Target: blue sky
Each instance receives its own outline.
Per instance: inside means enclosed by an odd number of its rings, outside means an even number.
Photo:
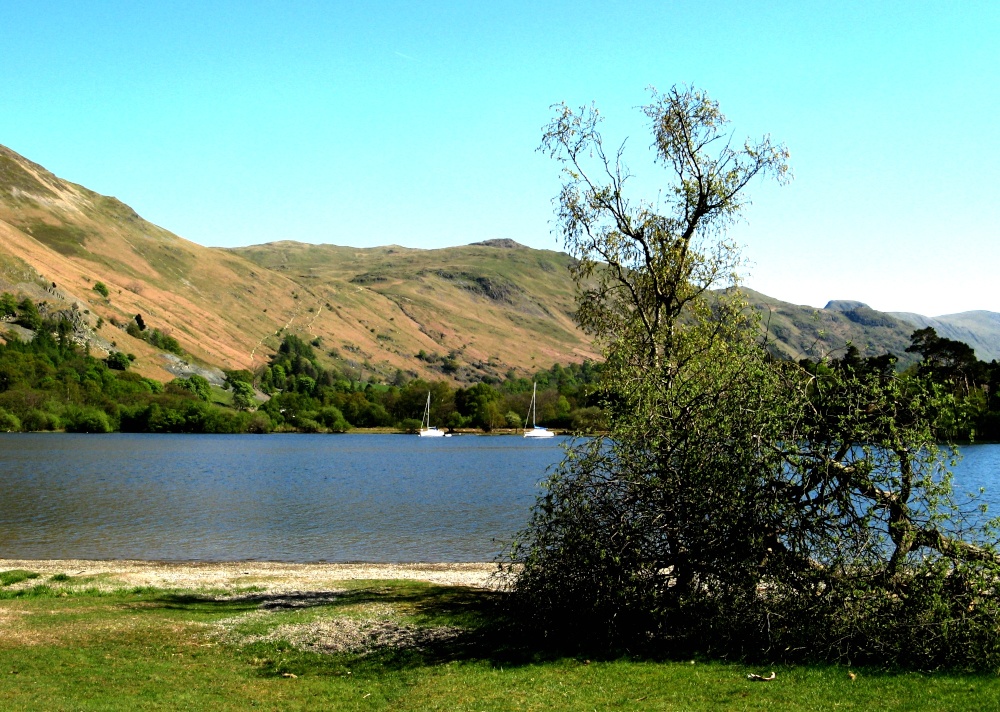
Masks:
[[[691,82],[717,98],[739,136],[769,133],[791,149],[795,180],[787,187],[754,186],[746,220],[732,231],[751,263],[745,283],[776,298],[820,307],[829,299],[859,299],[879,309],[939,314],[975,309],[999,310],[1000,143],[996,123],[1000,110],[1000,3],[992,2],[447,2],[76,2],[0,0],[0,142],[68,179],[127,202],[146,218],[202,245],[235,246],[285,239],[362,246],[391,244],[431,249],[504,236],[538,248],[561,249],[552,229],[552,199],[559,187],[558,165],[535,151],[552,102],[597,103],[607,117],[606,137],[616,142],[628,137],[628,162],[652,191],[661,175],[651,165],[649,130],[636,108],[647,100],[646,87]]]

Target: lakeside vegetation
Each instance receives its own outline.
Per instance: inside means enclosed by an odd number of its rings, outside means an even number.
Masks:
[[[253,585],[237,590],[126,588],[105,577],[75,576],[71,571],[42,578],[30,571],[0,572],[0,613],[5,617],[0,636],[0,662],[6,682],[0,689],[0,706],[7,710],[234,710],[257,709],[308,710],[578,710],[582,709],[709,710],[731,707],[780,710],[846,709],[965,710],[992,709],[1000,698],[1000,680],[992,675],[905,672],[832,665],[762,667],[720,660],[643,657],[590,649],[561,649],[544,640],[517,637],[498,614],[495,593],[401,581],[332,582],[322,590],[283,595]],[[773,672],[777,679],[767,683],[751,682],[746,676]],[[376,629],[382,633],[365,641],[357,632]]]
[[[65,318],[43,318],[36,303],[6,292],[0,295],[0,316],[34,332],[34,338],[26,342],[11,333],[0,347],[0,431],[233,433],[300,432],[345,432],[353,428],[380,428],[416,432],[428,393],[432,393],[431,420],[439,427],[487,432],[524,427],[533,382],[538,382],[538,425],[581,433],[602,432],[608,425],[597,392],[603,366],[590,361],[540,370],[530,379],[509,372],[504,379],[490,379],[462,388],[443,380],[410,379],[400,371],[389,384],[349,380],[342,372],[322,366],[317,354],[318,343],[308,343],[294,335],[286,335],[269,363],[257,372],[229,371],[223,389],[196,375],[164,383],[129,372],[131,357],[118,351],[100,360],[71,340],[72,326]],[[1000,363],[979,361],[967,344],[940,337],[930,328],[914,331],[907,351],[921,358],[902,373],[905,378],[930,380],[945,398],[941,400],[934,423],[940,440],[967,442],[1000,441]],[[895,370],[896,356],[864,357],[850,344],[839,357],[819,361],[801,360],[800,366],[821,377],[846,366],[868,372]],[[123,326],[127,332],[172,353],[183,353],[175,339],[133,321]],[[255,388],[270,397],[265,403],[254,399]]]
[[[391,384],[350,381],[340,372],[320,365],[314,346],[293,335],[286,335],[269,364],[258,373],[229,371],[224,391],[197,374],[164,383],[130,372],[130,356],[117,351],[100,360],[71,340],[72,326],[65,318],[43,318],[33,301],[3,294],[0,302],[18,324],[35,332],[30,342],[9,334],[0,346],[0,431],[136,432],[219,433],[263,433],[275,431],[344,432],[352,428],[391,428],[414,432],[419,426],[428,391],[432,394],[431,421],[439,427],[492,430],[524,427],[533,381],[539,383],[538,424],[588,433],[602,427],[602,412],[589,401],[600,367],[590,362],[541,370],[531,379],[517,377],[511,372],[507,378],[456,389],[449,382],[407,378],[401,371]],[[125,328],[163,342],[156,329],[141,329],[133,321]],[[255,399],[255,386],[270,398],[262,403]]]

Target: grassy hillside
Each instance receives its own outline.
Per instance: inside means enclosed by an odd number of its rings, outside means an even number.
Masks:
[[[458,365],[457,376],[498,375],[511,365],[532,371],[541,366],[598,357],[573,322],[573,287],[568,274],[570,259],[566,254],[529,249],[511,241],[492,241],[473,245],[436,250],[416,250],[394,246],[365,249],[283,242],[233,250],[262,267],[278,272],[299,283],[304,291],[327,296],[334,313],[319,315],[318,320],[334,320],[334,338],[326,343],[350,352],[359,347],[368,359],[373,351],[405,368],[412,368],[415,354],[427,354],[416,362],[435,364],[451,361]]]
[[[439,250],[422,250],[391,246],[366,249],[282,242],[228,250],[202,247],[144,220],[125,204],[62,179],[0,145],[0,290],[25,294],[56,309],[75,308],[84,337],[98,353],[112,348],[138,355],[134,368],[142,375],[166,381],[185,367],[177,358],[125,333],[123,326],[138,313],[148,325],[178,339],[189,363],[252,370],[264,364],[288,332],[314,343],[321,358],[355,378],[389,379],[398,369],[411,375],[468,382],[514,370],[519,374],[600,356],[590,342],[573,324],[574,296],[568,269],[572,259],[563,253],[527,248],[511,240],[495,240]],[[867,356],[890,351],[902,356],[913,328],[911,315],[885,315],[858,303],[834,302],[824,309],[797,306],[748,290],[750,301],[762,313],[773,352],[795,358],[834,354],[850,340]],[[941,334],[970,342],[985,359],[997,350],[1000,316],[983,311],[984,319],[954,321],[955,329]],[[94,291],[95,281],[108,285],[108,299]]]
[[[379,248],[370,250],[278,243],[239,250],[205,249],[148,222],[123,203],[61,179],[10,150],[0,146],[0,289],[26,294],[60,309],[75,304],[93,333],[92,348],[116,348],[139,356],[134,369],[147,376],[169,381],[167,356],[111,324],[124,324],[139,312],[147,324],[174,336],[194,359],[225,368],[254,368],[264,363],[288,332],[318,343],[323,357],[358,377],[389,378],[398,368],[413,375],[475,380],[484,375],[501,375],[511,368],[523,372],[598,356],[572,322],[572,288],[566,269],[568,256],[501,243],[431,251]],[[102,298],[92,287],[99,281],[109,286],[109,299]]]
[[[196,245],[142,219],[124,203],[62,180],[6,148],[0,147],[0,289],[24,293],[60,308],[76,304],[98,336],[97,345],[110,344],[139,356],[135,369],[145,375],[168,380],[167,363],[156,349],[112,326],[113,320],[123,324],[140,312],[148,324],[172,334],[195,359],[230,368],[248,367],[254,347],[302,309],[293,296],[298,286],[278,273],[260,271],[237,255]],[[107,300],[92,289],[96,281],[104,282],[110,291]]]

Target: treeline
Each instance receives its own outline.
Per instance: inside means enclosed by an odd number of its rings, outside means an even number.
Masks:
[[[431,423],[437,427],[494,430],[524,426],[533,385],[531,379],[515,378],[458,389],[443,381],[409,380],[399,372],[392,384],[352,382],[337,371],[320,366],[313,347],[295,336],[286,336],[277,353],[261,372],[227,371],[226,395],[199,375],[176,379],[166,384],[130,372],[130,355],[115,352],[100,360],[72,341],[72,324],[63,317],[44,318],[30,300],[17,301],[5,294],[0,296],[3,316],[35,331],[34,339],[26,342],[11,334],[0,345],[0,431],[14,431],[232,433],[285,431],[343,432],[354,427],[387,427],[410,431],[418,429],[427,397],[431,393]],[[590,400],[600,369],[590,362],[563,367],[558,365],[538,373],[537,424],[586,432],[604,427],[600,409]],[[260,404],[256,389],[271,397]]]
[[[940,337],[932,327],[913,331],[907,352],[921,355],[921,360],[907,369],[902,375],[932,384],[933,426],[938,440],[943,442],[1000,441],[1000,364],[995,360],[988,363],[975,358],[974,349],[962,342]],[[822,389],[825,381],[836,373],[850,372],[858,376],[889,375],[895,371],[897,360],[891,353],[875,357],[861,357],[856,347],[850,344],[841,358],[820,362],[802,360],[799,364],[816,376],[815,388]]]
[[[507,379],[456,388],[446,381],[410,380],[400,371],[390,384],[353,381],[337,370],[320,365],[313,345],[288,334],[266,367],[256,372],[228,371],[225,387],[231,393],[214,392],[208,381],[196,375],[163,384],[128,371],[132,358],[117,352],[99,360],[71,341],[72,324],[63,317],[44,317],[30,299],[17,300],[10,294],[1,294],[0,316],[37,332],[29,343],[8,335],[8,343],[0,345],[0,431],[19,431],[233,433],[285,431],[344,432],[353,428],[393,428],[412,432],[418,429],[429,392],[431,396],[431,424],[439,428],[490,431],[531,426],[529,408],[533,382],[538,383],[537,425],[590,434],[607,428],[599,394],[600,365],[589,361],[542,370],[529,380],[509,373]],[[908,351],[922,358],[907,374],[931,380],[938,392],[936,428],[940,441],[1000,441],[1000,363],[976,360],[973,349],[961,342],[941,338],[931,328],[914,331]],[[897,361],[891,354],[863,359],[851,345],[841,358],[818,362],[803,360],[799,364],[817,376],[817,387],[836,370],[860,373],[894,373]],[[262,403],[255,396],[258,390],[270,398]],[[159,335],[155,329],[141,329],[141,333]]]
[[[919,375],[928,377],[938,388],[940,393],[951,397],[951,402],[940,409],[935,425],[945,440],[971,440],[1000,441],[1000,364],[995,360],[988,363],[977,359],[973,349],[963,342],[940,337],[929,327],[913,332],[908,352],[921,354],[922,360],[912,368]]]
[[[409,380],[399,371],[392,384],[352,382],[337,371],[320,366],[313,346],[293,335],[285,337],[278,351],[264,370],[255,376],[258,387],[272,397],[258,409],[268,415],[276,427],[288,426],[301,431],[343,431],[350,427],[394,427],[413,432],[419,427],[429,392],[431,396],[431,425],[450,429],[475,428],[488,432],[499,429],[524,427],[534,381],[511,376],[495,383],[481,382],[467,388],[454,388],[446,381]],[[592,397],[600,371],[596,363],[584,362],[563,367],[557,364],[534,375],[538,386],[537,425],[587,432],[603,428],[602,414]],[[252,377],[248,372],[241,372],[244,378]]]

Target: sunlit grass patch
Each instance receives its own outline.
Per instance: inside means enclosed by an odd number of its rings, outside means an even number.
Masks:
[[[13,585],[21,582],[27,580],[39,578],[39,573],[16,569],[0,572],[0,586],[4,587]]]
[[[76,587],[66,597],[56,593],[0,601],[0,710],[334,710],[691,710],[746,709],[801,710],[828,709],[996,709],[1000,698],[1000,685],[994,676],[894,673],[831,666],[751,668],[738,663],[679,660],[670,661],[575,655],[511,638],[494,617],[495,593],[412,582],[365,582],[317,591],[233,592],[139,588],[112,592]],[[774,669],[775,681],[756,684],[745,679],[750,671],[765,674]],[[238,635],[230,640],[219,632],[228,620]],[[455,637],[433,638],[444,627]],[[323,636],[340,636],[325,646]],[[380,624],[383,638],[371,633]]]

